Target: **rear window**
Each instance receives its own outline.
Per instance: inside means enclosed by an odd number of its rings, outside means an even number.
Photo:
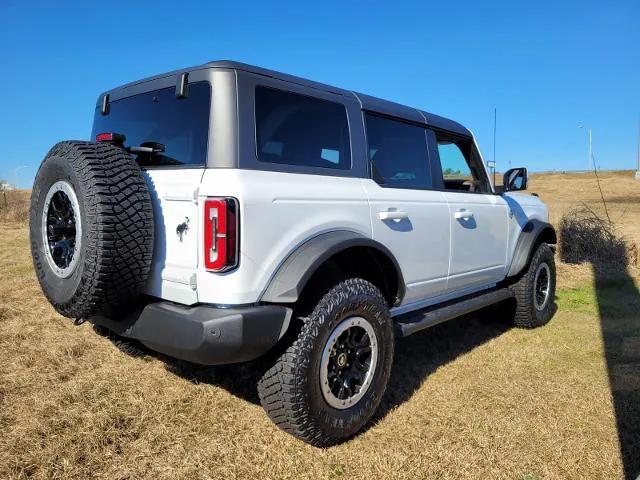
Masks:
[[[396,188],[425,189],[432,187],[430,173],[425,128],[385,118],[367,113],[365,117],[369,156],[372,165],[373,177],[381,186]]]
[[[138,155],[138,160],[141,165],[202,165],[206,163],[208,139],[211,90],[209,82],[196,82],[189,84],[188,97],[181,99],[176,99],[174,87],[144,93],[111,102],[108,115],[101,115],[100,106],[96,109],[92,134],[93,140],[98,133],[114,132],[126,135],[125,146],[140,146],[144,143],[153,142],[164,145],[164,152],[152,155]]]
[[[351,165],[351,156],[349,142],[349,130],[345,106],[341,104],[265,87],[257,87],[255,93],[256,134],[258,159],[263,162],[335,169],[349,169]]]

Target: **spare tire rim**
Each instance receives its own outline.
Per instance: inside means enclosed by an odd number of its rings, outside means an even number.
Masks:
[[[79,260],[82,235],[81,220],[79,204],[72,185],[65,181],[57,181],[50,188],[45,198],[42,216],[42,224],[43,246],[48,263],[55,275],[61,278],[67,278],[72,274]]]
[[[534,304],[537,310],[543,310],[547,304],[549,296],[551,283],[551,276],[549,266],[545,263],[541,263],[538,267],[534,279]]]
[[[322,393],[325,400],[331,407],[338,409],[345,409],[353,406],[365,395],[373,379],[378,359],[378,342],[372,325],[365,319],[361,317],[349,317],[341,322],[333,331],[326,343],[322,355],[320,369],[320,384]]]

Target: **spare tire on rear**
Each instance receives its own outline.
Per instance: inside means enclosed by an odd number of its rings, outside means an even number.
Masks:
[[[59,313],[70,318],[87,318],[100,312],[111,312],[131,304],[141,292],[151,269],[154,237],[152,204],[149,191],[137,162],[122,148],[111,144],[77,141],[65,141],[55,145],[46,156],[37,173],[32,193],[30,211],[30,244],[35,270],[44,294]]]

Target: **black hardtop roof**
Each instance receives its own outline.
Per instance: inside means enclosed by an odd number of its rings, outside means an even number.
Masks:
[[[105,92],[105,94],[117,91],[121,89],[163,78],[204,69],[215,68],[231,69],[248,72],[269,77],[340,95],[354,97],[360,102],[362,109],[408,120],[414,122],[421,123],[467,136],[473,135],[469,130],[457,122],[428,112],[357,92],[343,89],[307,79],[243,63],[227,60],[219,60],[192,67],[172,71],[135,81]]]

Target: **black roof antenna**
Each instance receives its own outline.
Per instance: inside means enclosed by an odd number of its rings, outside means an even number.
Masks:
[[[497,119],[497,109],[498,108],[494,107],[494,115],[493,138],[493,181],[494,187],[495,189],[496,175],[496,170],[497,166],[496,159],[496,141]]]

